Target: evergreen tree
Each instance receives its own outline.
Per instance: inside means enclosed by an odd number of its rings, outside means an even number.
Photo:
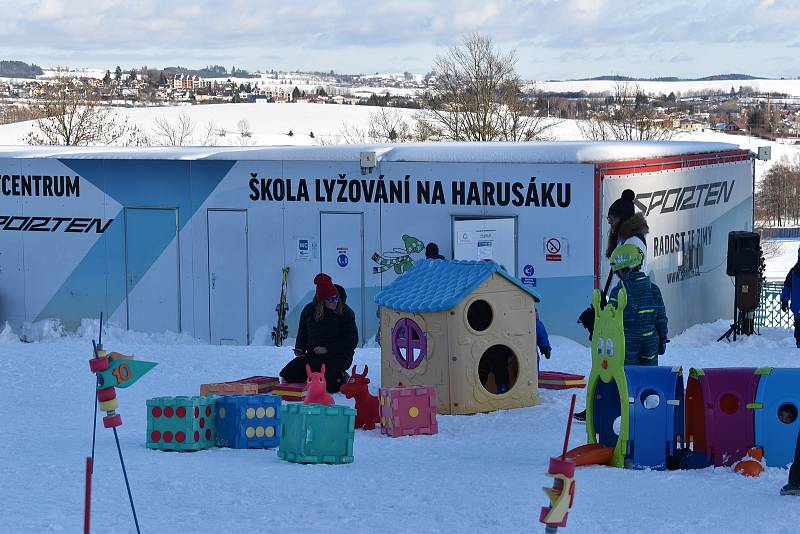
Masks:
[[[122,70],[120,66],[117,66],[115,70],[114,80],[118,82],[121,81],[122,75]]]
[[[105,86],[109,86],[111,81],[111,78],[110,71],[107,70],[104,76],[102,81]]]

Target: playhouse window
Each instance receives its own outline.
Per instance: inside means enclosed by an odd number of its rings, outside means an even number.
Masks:
[[[719,403],[720,410],[725,414],[732,415],[738,412],[740,405],[739,399],[732,394],[725,394],[720,398]]]
[[[656,391],[652,390],[645,390],[640,396],[641,403],[646,409],[650,410],[655,409],[660,405],[661,401],[660,397]]]
[[[794,423],[797,419],[798,415],[798,411],[797,407],[790,403],[784,403],[779,407],[778,412],[778,418],[781,423],[786,424],[790,424]]]
[[[427,354],[427,339],[420,326],[413,320],[409,318],[401,318],[395,325],[392,331],[392,351],[398,363],[405,369],[414,369],[420,365]]]
[[[467,322],[472,329],[478,332],[484,331],[490,327],[493,319],[493,312],[489,303],[484,300],[476,300],[467,307]]]
[[[519,363],[515,354],[508,346],[498,344],[490,347],[484,352],[480,359],[478,368],[479,378],[483,387],[490,393],[498,395],[505,393],[513,388],[517,380],[519,371]]]

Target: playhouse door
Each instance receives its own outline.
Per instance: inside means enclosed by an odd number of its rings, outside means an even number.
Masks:
[[[249,289],[248,276],[247,215],[246,210],[231,210],[209,209],[207,213],[208,237],[208,268],[210,341],[214,344],[248,344],[248,295]]]
[[[125,242],[127,325],[128,329],[144,332],[162,332],[168,330],[180,333],[180,305],[178,215],[178,209],[146,208],[125,208]]]
[[[364,280],[363,263],[363,213],[328,213],[322,212],[320,222],[321,227],[320,236],[320,255],[321,271],[330,275],[334,282],[344,287],[347,292],[347,305],[354,311],[359,332],[360,342],[364,342],[363,289]]]
[[[478,261],[488,259],[500,264],[511,274],[516,276],[517,253],[516,218],[495,218],[453,217],[453,232],[454,259]]]

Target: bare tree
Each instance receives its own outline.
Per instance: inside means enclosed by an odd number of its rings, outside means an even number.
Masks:
[[[793,160],[783,157],[770,168],[764,175],[756,192],[756,218],[763,224],[769,224],[780,226],[791,224],[797,224],[800,219],[800,157]]]
[[[33,145],[108,145],[127,144],[133,129],[129,128],[127,117],[120,118],[111,108],[105,106],[95,97],[86,93],[82,87],[66,76],[59,74],[53,81],[48,91],[48,96],[43,104],[42,117],[37,120],[26,136],[26,143]]]
[[[154,126],[146,136],[146,144],[157,146],[207,146],[216,144],[218,130],[213,122],[209,122],[199,137],[195,137],[195,133],[197,129],[197,125],[187,113],[180,113],[175,122],[162,117],[157,117],[154,121]]]
[[[496,49],[490,37],[478,34],[469,34],[464,37],[461,45],[450,49],[446,55],[437,57],[434,64],[435,90],[424,97],[423,110],[416,118],[420,125],[417,130],[428,134],[434,139],[464,141],[526,141],[540,138],[554,123],[538,116],[531,100],[524,98],[521,81],[515,70],[517,59],[515,50],[503,53]]]
[[[422,140],[416,126],[400,110],[389,108],[378,108],[378,111],[370,113],[368,119],[366,127],[345,123],[337,135],[327,138],[316,137],[318,144],[325,145],[336,143],[358,144],[381,143],[398,143]]]
[[[253,133],[249,121],[245,118],[238,120],[237,125],[238,139],[239,145],[246,146],[250,146],[256,143],[253,137]]]
[[[664,127],[662,121],[658,119],[656,112],[648,103],[648,97],[638,85],[627,82],[618,82],[615,86],[613,102],[607,103],[605,109],[598,110],[586,120],[578,123],[578,127],[585,138],[591,140],[670,140],[674,134],[674,130]]]

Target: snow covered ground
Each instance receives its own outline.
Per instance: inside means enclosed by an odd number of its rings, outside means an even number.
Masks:
[[[800,247],[800,239],[775,239],[770,241],[777,243],[777,248],[775,256],[766,260],[765,276],[767,280],[772,281],[783,282],[788,272],[798,261],[798,250]]]
[[[415,532],[539,532],[538,511],[546,499],[540,488],[551,483],[544,475],[549,457],[560,453],[571,391],[542,390],[540,406],[471,416],[439,416],[439,435],[390,439],[376,431],[357,431],[353,465],[300,465],[279,460],[275,450],[236,450],[216,448],[191,454],[146,450],[146,399],[157,396],[197,394],[200,383],[276,373],[290,356],[288,348],[208,346],[181,335],[154,336],[108,329],[104,335],[105,347],[160,364],[130,389],[118,390],[124,424],[118,430],[143,533],[185,532],[206,533],[233,532]],[[39,342],[23,344],[9,331],[0,334],[0,390],[5,394],[4,439],[0,441],[2,533],[77,532],[82,522],[84,461],[91,448],[93,380],[87,365],[97,321],[85,323],[78,336],[57,336],[50,325],[40,325]],[[746,479],[725,468],[675,472],[637,471],[595,466],[577,470],[577,494],[566,532],[616,533],[620,532],[797,533],[800,499],[778,496],[778,489],[786,482],[787,470],[770,467],[759,479]],[[729,326],[723,322],[693,327],[673,340],[661,364],[683,366],[685,376],[690,367],[756,366],[800,367],[800,353],[788,331],[770,331],[729,344],[714,341]],[[99,427],[94,478],[93,532],[135,533],[111,431]],[[588,373],[589,349],[565,338],[555,338],[552,360],[542,360],[544,369]],[[371,366],[373,392],[379,385],[379,353],[375,348],[358,350],[354,362]],[[570,446],[585,443],[584,426],[574,426]],[[339,394],[336,403],[351,404]]]
[[[213,125],[215,130],[224,130],[226,135],[215,140],[214,145],[241,145],[238,124],[241,120],[246,120],[253,135],[247,141],[254,145],[304,145],[333,144],[343,142],[343,131],[358,128],[366,130],[369,124],[371,115],[379,112],[378,108],[367,106],[300,104],[265,104],[225,104],[139,108],[122,108],[115,110],[121,115],[127,116],[131,124],[146,132],[153,132],[157,117],[177,125],[180,115],[188,115],[195,126],[195,143],[199,143],[209,125]],[[767,162],[756,161],[756,176],[757,182],[772,165],[783,158],[793,159],[800,157],[800,145],[787,145],[745,135],[733,135],[707,130],[695,133],[679,133],[674,140],[731,143],[755,152],[761,146],[770,146],[772,150],[772,160]],[[0,125],[0,145],[25,145],[25,135],[33,129],[33,121]],[[584,139],[576,120],[562,120],[546,133],[555,140],[563,141]],[[415,110],[392,108],[392,112],[402,114],[409,122]]]

